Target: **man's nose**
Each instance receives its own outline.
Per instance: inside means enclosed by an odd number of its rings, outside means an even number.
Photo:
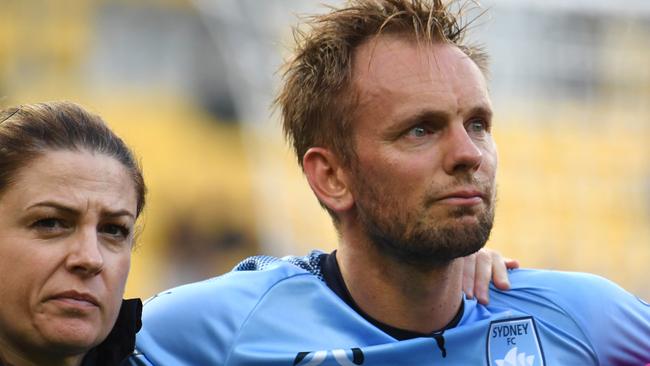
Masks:
[[[71,272],[86,277],[94,276],[102,271],[104,263],[104,259],[100,247],[100,242],[95,229],[80,229],[70,238],[69,251],[66,260],[66,268]]]
[[[454,175],[463,172],[473,172],[477,170],[481,164],[483,157],[483,153],[468,133],[463,125],[459,124],[454,126],[447,131],[448,135],[446,139],[445,154],[443,163],[443,167],[447,174]]]

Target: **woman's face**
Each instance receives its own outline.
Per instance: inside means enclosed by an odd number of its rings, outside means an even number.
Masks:
[[[112,328],[117,317],[129,269],[137,202],[135,188],[126,168],[113,158],[99,153],[65,150],[48,152],[33,160],[16,173],[14,181],[0,196],[0,352],[9,360],[13,356],[35,355],[64,357],[81,354],[101,342]]]

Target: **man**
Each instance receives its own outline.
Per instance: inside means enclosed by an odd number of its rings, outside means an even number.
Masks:
[[[462,296],[462,257],[480,250],[489,237],[494,214],[497,155],[492,135],[492,111],[485,80],[486,54],[462,43],[464,26],[440,0],[355,0],[343,8],[313,19],[311,30],[302,34],[294,59],[287,64],[283,87],[277,100],[283,116],[286,135],[291,140],[311,188],[331,217],[340,235],[338,250],[330,254],[315,252],[304,258],[253,257],[241,263],[236,271],[207,282],[181,287],[153,298],[145,308],[144,329],[138,336],[139,355],[133,357],[132,364],[210,365],[644,365],[650,361],[650,307],[612,283],[593,275],[523,270],[511,272],[512,290],[504,293],[492,287],[489,306]]]

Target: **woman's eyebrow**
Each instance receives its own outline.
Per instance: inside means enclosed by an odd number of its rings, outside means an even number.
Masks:
[[[34,208],[42,207],[46,207],[53,208],[57,210],[66,212],[66,213],[78,215],[80,211],[76,209],[65,205],[61,203],[53,201],[42,201],[31,205],[26,208],[28,210]]]
[[[72,215],[80,215],[80,210],[73,208],[61,203],[53,201],[42,201],[29,206],[27,209],[30,209],[40,207],[46,207],[53,208],[57,210],[65,212]],[[135,215],[130,211],[126,209],[112,211],[112,210],[103,209],[101,213],[104,216],[113,218],[114,217],[128,216],[135,219]]]
[[[108,217],[117,217],[128,216],[134,219],[135,219],[135,215],[131,212],[128,210],[124,209],[122,210],[112,211],[108,210],[104,210],[102,211],[102,215]]]

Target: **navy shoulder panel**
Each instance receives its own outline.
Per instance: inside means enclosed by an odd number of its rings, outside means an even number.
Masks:
[[[288,263],[300,268],[308,272],[317,277],[322,281],[324,280],[322,272],[321,255],[325,253],[319,250],[315,250],[304,256],[288,256],[280,258],[276,257],[263,255],[248,257],[242,261],[233,268],[233,271],[259,271],[264,270],[279,264]]]

